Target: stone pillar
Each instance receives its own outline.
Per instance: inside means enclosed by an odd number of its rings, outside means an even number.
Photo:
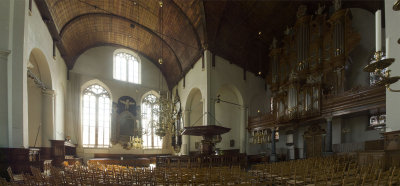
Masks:
[[[10,51],[6,51],[0,50],[0,147],[8,147],[8,97],[7,70],[8,54],[9,56]]]
[[[326,118],[327,123],[326,130],[326,148],[325,148],[327,153],[331,153],[332,151],[332,117],[327,117],[329,118]]]
[[[27,1],[10,1],[10,7],[5,6],[4,8],[10,10],[10,23],[8,28],[10,35],[5,34],[6,40],[1,40],[2,45],[8,41],[8,49],[12,51],[9,56],[8,63],[7,83],[8,93],[8,143],[10,148],[29,148],[28,124],[27,81],[27,63],[29,55],[25,53],[29,51],[24,50],[26,46],[26,38],[28,32],[27,25]],[[2,18],[2,20],[7,20],[7,16]],[[2,10],[3,6],[0,6],[0,10]]]
[[[246,127],[247,121],[247,108],[243,106],[241,114],[242,116],[242,122],[240,124],[240,153],[246,153],[247,135],[246,137],[247,131]]]
[[[213,90],[212,75],[212,54],[209,50],[205,50],[203,55],[204,65],[205,65],[203,70],[206,72],[207,85],[206,88],[206,93],[203,98],[204,100],[203,105],[204,103],[204,113],[208,113],[204,115],[203,124],[204,125],[215,125],[215,101],[213,96],[215,96]]]
[[[182,155],[189,155],[190,149],[190,136],[188,135],[183,135],[182,138],[182,149],[181,151]],[[184,113],[184,127],[188,127],[190,123],[190,110],[185,110]]]
[[[51,147],[51,144],[49,140],[54,140],[55,138],[56,130],[55,132],[54,114],[55,104],[54,106],[55,94],[54,90],[47,89],[42,91],[42,142],[42,146],[45,147]]]
[[[270,160],[271,162],[275,162],[277,161],[276,154],[276,147],[275,136],[275,132],[276,132],[275,128],[272,129],[271,142],[271,153]]]

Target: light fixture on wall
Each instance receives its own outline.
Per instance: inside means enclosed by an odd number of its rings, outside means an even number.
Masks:
[[[346,134],[351,133],[351,129],[349,128],[343,128],[341,132],[344,134]]]
[[[390,74],[391,70],[386,69],[396,60],[393,58],[389,58],[388,52],[389,50],[389,42],[388,38],[386,41],[387,43],[386,51],[386,55],[384,55],[382,51],[381,40],[381,10],[379,10],[375,13],[376,23],[376,51],[374,57],[371,62],[371,63],[364,67],[363,69],[364,71],[372,73],[372,75],[376,77],[375,79],[374,77],[375,82],[374,83],[375,86],[386,86],[387,89],[392,92],[400,92],[400,90],[394,90],[390,88],[390,85],[396,83],[399,79],[400,81],[400,76],[393,76],[392,78]]]
[[[158,62],[161,66],[163,63],[163,11],[162,6],[163,8],[163,2],[161,1],[159,1],[160,10],[159,13],[159,22],[160,28],[161,42],[161,46],[160,44],[161,50],[161,55],[159,59],[158,58]]]
[[[34,83],[41,89],[43,90],[47,90],[48,89],[47,87],[42,80],[35,75],[30,69],[27,69],[27,74],[28,78],[29,78],[33,79]]]
[[[400,0],[397,0],[393,6],[393,10],[395,11],[399,11],[400,9]]]

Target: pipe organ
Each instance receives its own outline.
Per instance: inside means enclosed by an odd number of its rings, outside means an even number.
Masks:
[[[269,54],[270,58],[269,74],[266,81],[270,85],[272,94],[272,101],[271,106],[273,117],[277,123],[286,123],[292,120],[306,118],[320,115],[321,107],[321,96],[326,95],[338,95],[344,92],[344,68],[349,54],[359,42],[360,38],[359,34],[354,31],[351,26],[351,13],[349,9],[340,9],[335,12],[329,17],[321,11],[317,11],[316,15],[306,15],[306,6],[300,6],[297,15],[297,20],[295,24],[292,28],[287,28],[284,34],[281,47],[276,46],[278,41],[274,40]]]

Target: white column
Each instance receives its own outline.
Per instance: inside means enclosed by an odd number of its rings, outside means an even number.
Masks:
[[[10,52],[11,51],[6,51],[0,50],[0,147],[8,147],[8,102],[7,100],[8,96],[7,89],[8,91],[7,84],[7,66],[8,56]]]
[[[188,135],[183,135],[182,138],[182,149],[181,151],[182,155],[189,155],[190,147],[190,136]],[[184,127],[188,127],[190,123],[190,110],[185,110],[184,113]]]
[[[203,121],[203,125],[214,125],[215,123],[215,102],[213,97],[213,93],[212,70],[212,55],[210,51],[205,49],[203,58],[204,56],[205,69],[204,69],[207,74],[207,86],[206,95],[203,96],[205,101],[204,102],[204,112],[209,114],[205,114],[204,117]]]
[[[240,124],[240,153],[246,153],[246,147],[247,139],[246,135],[247,131],[246,127],[247,125],[247,108],[243,106],[241,114],[242,122]]]
[[[26,44],[25,42],[28,31],[27,26],[27,11],[26,6],[28,1],[11,1],[10,8],[10,23],[9,28],[10,28],[9,43],[8,47],[12,52],[8,60],[7,69],[8,111],[8,139],[9,147],[14,148],[26,148],[29,146],[28,125],[28,108],[27,79],[26,67],[28,55],[25,50]]]
[[[54,90],[50,90],[48,89],[42,91],[42,142],[42,146],[45,147],[50,147],[51,145],[50,141],[48,140],[54,140],[56,132],[55,133],[54,118],[54,109],[55,107],[54,102],[55,98],[55,94]]]
[[[375,14],[375,26],[376,42],[376,52],[382,51],[382,43],[381,39],[382,35],[381,16],[381,10],[377,10]]]
[[[384,0],[385,6],[385,27],[386,37],[390,38],[388,45],[390,56],[390,58],[395,58],[395,62],[387,69],[391,70],[391,76],[400,76],[400,46],[397,42],[400,37],[400,31],[399,22],[400,16],[399,11],[395,11],[392,9],[393,5],[398,0]],[[400,131],[400,116],[399,112],[400,98],[400,92],[394,92],[386,91],[386,132],[395,131]],[[400,89],[400,81],[391,85],[390,88],[397,90]]]

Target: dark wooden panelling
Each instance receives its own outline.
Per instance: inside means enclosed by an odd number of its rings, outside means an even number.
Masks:
[[[371,110],[369,109],[384,108],[386,105],[386,92],[385,87],[367,87],[362,89],[348,91],[341,95],[335,96],[326,97],[322,99],[322,106],[321,113],[318,115],[296,121],[298,123],[308,123],[320,120],[325,117],[340,116]],[[279,126],[289,125],[292,123],[280,123],[274,119],[272,115],[265,115],[249,118],[249,122],[248,127],[249,130],[256,130],[264,128],[272,127],[276,125]]]
[[[95,155],[94,153],[94,158],[101,158],[116,159],[120,159],[122,156],[124,159],[128,159],[145,158],[149,158],[159,156],[166,156],[171,154],[112,154],[100,153],[96,153]]]
[[[40,159],[43,160],[50,160],[52,159],[51,154],[51,147],[40,147]]]
[[[14,173],[17,173],[30,172],[29,166],[31,165],[29,161],[29,149],[19,148],[0,148],[0,166],[1,170],[0,171],[3,172],[10,165]]]

